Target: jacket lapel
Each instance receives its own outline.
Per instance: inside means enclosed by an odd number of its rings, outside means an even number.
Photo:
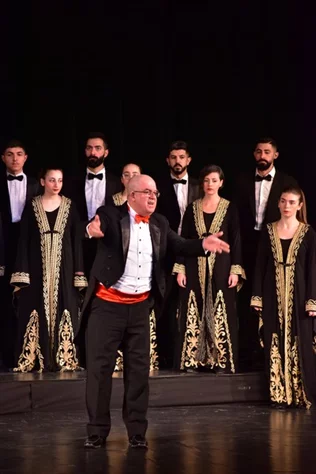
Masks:
[[[253,175],[251,179],[249,182],[249,194],[248,192],[250,203],[250,207],[254,218],[256,221],[256,212],[255,193],[256,193],[255,186],[255,180]]]
[[[152,217],[149,222],[149,228],[152,241],[153,251],[154,261],[159,261],[160,241],[160,237],[161,233],[159,228],[155,223]]]
[[[275,212],[273,208],[276,207],[276,203],[278,203],[280,196],[281,186],[280,179],[280,175],[277,170],[273,180],[267,203],[265,215],[264,222],[270,222],[270,216],[274,216]]]
[[[130,237],[130,217],[128,213],[123,216],[120,222],[122,235],[122,245],[124,262],[126,261],[129,247]]]

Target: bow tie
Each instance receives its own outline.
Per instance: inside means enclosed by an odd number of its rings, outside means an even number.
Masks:
[[[135,217],[135,222],[138,223],[142,223],[140,222],[147,223],[148,225],[150,217],[149,215],[145,216],[142,216],[138,214],[136,214]]]
[[[10,181],[16,180],[21,181],[22,181],[24,177],[23,176],[23,175],[16,176],[9,174],[7,176],[7,180]]]
[[[255,181],[258,182],[265,180],[270,181],[272,180],[272,176],[269,174],[264,177],[261,176],[257,174],[255,177]]]
[[[92,179],[96,178],[100,180],[104,179],[103,178],[103,173],[96,174],[90,173],[88,173],[88,180],[92,180]]]
[[[186,184],[187,182],[187,180],[183,179],[177,180],[179,179],[172,178],[171,180],[173,184]]]

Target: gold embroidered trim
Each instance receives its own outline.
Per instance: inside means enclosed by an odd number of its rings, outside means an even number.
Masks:
[[[311,406],[311,403],[307,399],[305,391],[301,372],[300,367],[299,358],[298,339],[296,335],[292,349],[292,368],[293,386],[294,404],[297,406],[305,406],[308,410]]]
[[[263,349],[264,348],[264,344],[263,335],[263,319],[260,311],[259,318],[259,323],[258,332],[260,345]]]
[[[316,354],[316,335],[313,336],[312,345],[314,354]]]
[[[76,353],[76,348],[74,342],[74,333],[71,318],[70,312],[68,310],[64,310],[59,324],[58,341],[58,347],[56,355],[56,361],[57,365],[61,368],[61,371],[73,371],[79,368],[79,364]]]
[[[271,401],[279,404],[283,403],[287,403],[287,398],[285,392],[285,383],[280,352],[279,351],[279,339],[277,334],[273,332],[270,350],[270,397]],[[290,405],[292,400],[288,400]]]
[[[113,201],[115,206],[119,206],[125,203],[126,202],[126,198],[124,197],[123,196],[122,192],[118,192],[112,196]]]
[[[227,350],[230,364],[230,369],[232,373],[235,373],[235,368],[234,364],[233,355],[232,345],[231,341],[226,308],[223,292],[219,289],[216,299],[215,304],[214,327],[214,353],[215,365],[223,369],[227,368]]]
[[[180,366],[180,369],[183,370],[187,368],[196,368],[198,364],[197,363],[195,356],[197,350],[198,340],[200,332],[199,327],[199,315],[198,308],[195,295],[192,289],[189,294],[188,307],[186,321],[186,329],[184,337]]]
[[[10,282],[12,284],[18,283],[23,284],[29,285],[30,283],[30,275],[29,273],[21,272],[16,272],[12,274]]]
[[[15,372],[30,372],[34,367],[37,359],[40,367],[39,372],[42,372],[44,368],[44,359],[41,350],[39,342],[39,317],[38,313],[34,310],[31,314],[26,329],[24,336],[24,340],[23,344],[22,351],[19,357],[17,367],[12,369]]]
[[[86,277],[84,275],[80,276],[79,275],[75,275],[74,280],[74,286],[77,288],[83,288],[88,287],[88,283]]]
[[[305,306],[305,310],[308,311],[316,311],[316,300],[310,299],[306,301]]]
[[[152,310],[149,316],[150,332],[150,371],[155,371],[159,370],[158,356],[157,352],[156,331],[156,319],[154,310]],[[120,350],[118,350],[118,357],[117,355],[114,371],[118,372],[123,370],[123,352]]]
[[[227,199],[221,198],[218,204],[215,215],[209,230],[207,231],[205,224],[203,213],[202,199],[199,199],[193,202],[193,211],[195,226],[197,233],[199,238],[202,239],[204,234],[208,232],[212,234],[219,232],[221,227],[228,208],[230,203]],[[201,289],[201,293],[204,301],[205,296],[206,266],[207,262],[205,257],[198,257],[198,272],[200,285]],[[212,252],[208,257],[209,274],[209,278],[211,279],[217,254]]]
[[[291,336],[292,322],[293,300],[294,289],[295,267],[298,251],[305,235],[309,228],[307,224],[300,223],[294,235],[289,248],[286,262],[283,261],[283,254],[281,242],[277,230],[277,223],[267,224],[275,266],[276,289],[277,297],[279,322],[282,336],[284,325],[284,351],[285,357],[284,372],[287,403],[291,405],[292,399],[291,355]],[[285,267],[279,263],[287,263]]]
[[[54,340],[58,299],[61,260],[62,246],[62,241],[70,210],[71,200],[63,196],[59,207],[53,233],[51,233],[46,213],[42,205],[41,196],[36,196],[32,201],[34,212],[40,233],[41,241],[41,247],[43,274],[43,289],[44,307],[48,330],[49,337],[53,348],[54,344]]]
[[[172,274],[176,274],[180,273],[182,274],[186,274],[186,270],[185,265],[181,264],[175,263],[172,270]]]
[[[257,296],[253,296],[251,297],[250,306],[253,306],[261,308],[263,307],[263,301],[262,297]]]
[[[5,266],[0,266],[0,276],[4,276],[5,270]]]
[[[241,277],[241,280],[239,277],[239,280],[237,284],[237,291],[239,292],[243,285],[243,280],[247,280],[246,275],[244,268],[240,265],[231,265],[230,272],[230,274],[237,275]]]

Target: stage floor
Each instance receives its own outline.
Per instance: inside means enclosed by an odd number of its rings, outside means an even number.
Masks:
[[[222,403],[263,402],[268,400],[267,385],[263,372],[253,372],[230,375],[218,375],[207,373],[190,373],[167,371],[162,370],[150,375],[150,407],[165,407],[207,405]],[[85,397],[86,375],[85,371],[78,372],[50,373],[39,374],[35,373],[18,374],[12,373],[0,373],[0,414],[22,413],[34,410],[47,411],[69,411],[85,409]],[[122,373],[116,373],[113,377],[111,407],[120,408],[122,404],[123,394],[123,382]]]
[[[147,436],[149,447],[148,451],[128,449],[126,433],[121,417],[121,410],[117,409],[112,410],[112,430],[108,438],[105,448],[94,451],[88,451],[84,449],[86,415],[85,411],[53,412],[41,412],[35,411],[23,414],[0,416],[0,474],[45,474],[49,473],[62,474],[210,474],[256,474],[285,473],[316,474],[316,418],[314,412],[303,410],[292,410],[280,411],[271,409],[268,405],[244,403],[222,405],[161,408],[151,408],[148,413],[149,425]]]

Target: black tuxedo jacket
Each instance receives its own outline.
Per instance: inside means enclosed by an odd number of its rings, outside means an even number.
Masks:
[[[6,171],[0,176],[0,210],[2,217],[2,221],[4,244],[6,251],[5,257],[5,261],[7,262],[12,259],[12,254],[15,254],[16,247],[18,236],[17,225],[12,223],[12,217],[9,193],[7,181]],[[41,189],[39,184],[37,180],[31,177],[27,177],[27,182],[26,201],[41,193]]]
[[[62,191],[65,196],[70,198],[75,204],[79,213],[81,221],[85,221],[88,220],[88,213],[85,192],[86,173],[85,171],[80,175],[76,176],[67,178],[65,180],[64,186]],[[114,194],[122,190],[122,185],[119,178],[114,175],[106,170],[106,179],[103,181],[106,188],[105,202]]]
[[[255,186],[255,172],[251,173],[245,173],[238,176],[236,182],[234,201],[238,208],[239,212],[241,231],[243,238],[247,238],[247,234],[254,229],[256,222]],[[278,202],[281,194],[284,188],[290,185],[297,185],[296,179],[277,170],[271,187],[264,218],[264,224],[278,220],[280,217],[280,213],[278,207]]]
[[[156,179],[157,189],[159,190],[160,194],[157,205],[157,212],[163,215],[167,218],[170,225],[171,229],[177,232],[180,223],[181,215],[178,203],[177,198],[171,178],[170,174]],[[198,180],[189,176],[188,191],[188,200],[187,205],[200,197],[201,197],[201,193],[199,184]]]
[[[102,230],[105,235],[102,239],[98,239],[98,249],[90,275],[89,285],[83,306],[79,327],[83,328],[89,301],[94,293],[97,282],[101,282],[107,289],[117,282],[124,272],[130,239],[130,218],[126,203],[121,206],[103,206],[98,209],[97,213],[100,217]],[[165,260],[167,248],[171,247],[176,255],[195,256],[205,255],[201,240],[187,240],[177,235],[170,227],[166,218],[158,213],[155,213],[151,216],[149,226],[153,249],[153,263],[152,286],[151,296],[154,300],[157,310],[161,307],[165,291]]]

